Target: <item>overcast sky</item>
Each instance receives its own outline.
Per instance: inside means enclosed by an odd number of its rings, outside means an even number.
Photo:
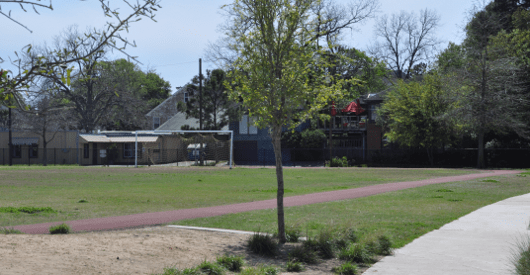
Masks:
[[[176,86],[184,86],[193,76],[198,74],[198,58],[203,58],[203,73],[208,69],[215,69],[213,63],[204,60],[205,50],[208,42],[214,42],[222,35],[217,28],[225,19],[220,11],[222,5],[231,3],[231,0],[161,0],[161,6],[156,15],[156,23],[146,19],[132,24],[129,33],[124,35],[130,40],[136,40],[137,48],[126,48],[129,55],[138,56],[142,69],[153,69],[163,78],[171,84],[173,93]],[[53,2],[54,10],[38,9],[40,16],[30,9],[26,12],[22,11],[18,5],[1,3],[2,12],[12,11],[12,16],[32,30],[32,33],[4,17],[0,15],[0,55],[5,61],[0,68],[14,70],[9,61],[9,57],[15,58],[14,52],[29,44],[40,45],[53,43],[53,38],[75,23],[82,32],[88,27],[102,28],[106,20],[97,1],[93,0],[84,1],[74,0],[57,0]],[[463,38],[462,27],[465,23],[466,14],[474,2],[463,0],[379,0],[381,5],[378,15],[398,13],[402,10],[417,12],[426,8],[437,11],[441,18],[437,36],[444,41],[442,48],[450,41],[460,43]],[[373,27],[374,20],[369,20],[365,24],[356,26],[360,30],[352,33],[348,31],[344,38],[343,44],[363,50],[374,40]],[[346,3],[351,0],[334,0],[340,3]],[[119,54],[114,54],[115,59],[125,57]],[[130,10],[122,9],[122,15]]]

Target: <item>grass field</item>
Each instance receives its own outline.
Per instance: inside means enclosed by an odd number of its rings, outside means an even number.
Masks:
[[[0,167],[0,226],[10,226],[36,223],[82,219],[211,206],[276,198],[276,178],[274,169],[256,169],[236,168],[231,170],[218,168],[184,168],[172,167],[114,168],[66,166],[62,167],[23,166],[9,167]],[[289,196],[326,191],[360,187],[391,182],[414,180],[473,173],[478,172],[471,170],[430,169],[390,169],[352,168],[346,169],[328,168],[326,169],[285,169],[285,195]],[[31,213],[16,211],[7,212],[2,210],[23,207],[50,208],[54,211]]]
[[[512,175],[486,178],[461,182],[445,183],[392,192],[356,199],[286,208],[285,213],[286,226],[298,226],[304,234],[314,235],[320,231],[332,228],[353,227],[359,230],[364,237],[369,239],[380,234],[387,234],[394,242],[394,247],[401,247],[422,235],[475,210],[482,207],[510,197],[530,193],[530,172],[526,172],[521,175]],[[276,210],[260,210],[255,211],[205,218],[180,221],[173,224],[233,229],[268,232],[276,232],[277,228]]]

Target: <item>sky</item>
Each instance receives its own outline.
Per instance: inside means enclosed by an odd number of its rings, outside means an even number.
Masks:
[[[161,0],[161,7],[156,14],[157,23],[145,18],[130,25],[129,33],[123,33],[130,41],[136,41],[137,48],[127,47],[127,53],[137,57],[142,64],[138,64],[142,70],[154,70],[165,80],[170,82],[173,92],[177,91],[176,87],[183,86],[199,73],[198,59],[203,58],[203,75],[207,69],[215,69],[215,64],[205,59],[205,51],[209,42],[214,42],[224,35],[217,27],[226,20],[220,8],[223,4],[230,4],[233,0]],[[28,8],[26,13],[16,4],[4,3],[0,2],[1,11],[5,13],[10,11],[13,18],[27,26],[33,33],[28,31],[0,14],[0,57],[5,60],[0,65],[2,69],[16,70],[10,63],[9,58],[16,59],[15,51],[20,52],[23,47],[29,44],[36,45],[52,45],[54,38],[70,26],[77,25],[80,32],[89,27],[99,29],[104,27],[107,20],[104,16],[98,1],[94,0],[53,0],[54,10],[38,8],[40,15]],[[449,42],[459,43],[464,39],[462,30],[467,18],[467,12],[471,9],[473,2],[465,0],[379,0],[380,4],[378,15],[398,13],[402,11],[418,13],[423,9],[435,10],[440,16],[440,25],[436,32],[436,36],[443,41],[441,48],[445,48]],[[362,24],[358,24],[355,32],[346,31],[341,43],[347,46],[365,50],[375,38],[373,28],[375,20],[371,19]],[[111,59],[126,58],[123,54],[116,52],[111,55]],[[345,4],[353,0],[334,0],[339,3]],[[120,10],[123,15],[131,10],[124,7]],[[118,0],[112,0],[112,5],[117,4]]]

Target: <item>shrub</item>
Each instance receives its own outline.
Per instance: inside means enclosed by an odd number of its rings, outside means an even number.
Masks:
[[[313,264],[318,263],[318,256],[317,252],[310,247],[306,245],[305,246],[306,241],[305,243],[304,241],[304,245],[295,247],[289,254],[289,260],[295,262],[301,262],[309,264]]]
[[[273,256],[277,254],[278,248],[278,243],[274,240],[272,236],[259,233],[261,232],[255,232],[249,239],[247,243],[251,251],[257,254],[267,256]]]
[[[202,272],[202,274],[211,275],[221,275],[225,274],[225,270],[219,265],[215,263],[207,262],[209,261],[205,261],[196,267],[196,268]]]
[[[30,214],[41,213],[41,212],[46,213],[56,213],[57,211],[52,209],[51,207],[17,207],[19,208],[13,207],[0,207],[0,212],[7,213],[17,213],[21,212]]]
[[[217,259],[217,263],[230,271],[234,272],[238,272],[241,271],[241,268],[244,264],[243,257],[239,256],[231,256],[225,255],[227,256],[218,257]]]
[[[356,265],[349,262],[342,264],[341,266],[332,268],[332,272],[339,275],[356,275],[358,271],[357,269],[357,265]]]
[[[295,261],[288,261],[287,264],[287,271],[290,272],[300,272],[304,269],[303,265],[299,262]]]
[[[68,234],[70,231],[70,227],[66,224],[64,223],[59,225],[50,227],[49,230],[50,234]]]
[[[358,263],[371,263],[372,261],[372,255],[365,245],[360,243],[353,243],[344,249],[340,251],[339,256],[340,259]]]
[[[23,234],[22,232],[13,228],[7,228],[3,227],[1,228],[0,229],[0,234]]]
[[[330,167],[348,167],[348,161],[346,156],[344,156],[341,158],[335,157],[331,160],[330,165]]]
[[[321,148],[326,140],[326,136],[323,130],[318,129],[310,130],[312,129],[307,129],[301,132],[301,143],[303,148]]]

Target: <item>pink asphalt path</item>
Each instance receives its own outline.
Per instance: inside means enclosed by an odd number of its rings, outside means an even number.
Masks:
[[[81,220],[65,221],[71,228],[74,232],[85,231],[93,231],[121,229],[164,224],[180,220],[196,218],[217,216],[227,214],[266,209],[271,209],[276,208],[276,199],[258,201],[243,203],[210,207],[178,210],[160,212],[136,214],[129,215]],[[365,197],[382,193],[440,183],[462,181],[470,180],[480,178],[520,173],[522,171],[506,170],[494,170],[483,173],[444,177],[424,180],[403,182],[390,183],[343,190],[323,192],[289,197],[284,197],[284,206],[288,207]],[[47,223],[13,226],[14,228],[28,234],[49,234],[49,227],[55,225],[61,224],[63,222],[51,222]]]

